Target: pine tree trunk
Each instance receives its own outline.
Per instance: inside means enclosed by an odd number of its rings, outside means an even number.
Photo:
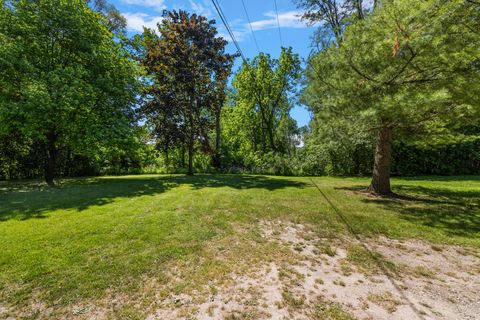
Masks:
[[[48,139],[47,144],[47,151],[45,164],[44,169],[44,174],[45,182],[49,185],[54,186],[54,181],[56,165],[56,156],[57,152],[56,147],[57,133],[53,130],[49,132],[47,139]]]
[[[369,192],[380,195],[391,195],[392,193],[390,183],[390,170],[392,147],[392,128],[388,126],[383,126],[379,132],[375,154],[374,163],[373,173],[371,183],[368,189]]]

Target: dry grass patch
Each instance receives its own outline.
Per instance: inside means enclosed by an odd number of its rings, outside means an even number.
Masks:
[[[327,301],[323,298],[319,298],[315,305],[313,310],[311,314],[311,319],[334,320],[354,320],[355,318],[343,309],[339,304],[329,301]]]
[[[358,271],[368,276],[372,275],[381,274],[390,274],[390,271],[395,271],[399,268],[392,262],[386,259],[380,254],[376,252],[370,250],[360,245],[350,245],[347,249],[347,254],[346,261],[350,263],[356,267]],[[344,267],[345,270],[349,267]]]
[[[397,307],[402,303],[397,299],[395,298],[391,292],[386,291],[380,294],[374,294],[372,293],[368,295],[367,299],[372,302],[380,306],[386,310],[390,313],[394,313],[397,309]]]

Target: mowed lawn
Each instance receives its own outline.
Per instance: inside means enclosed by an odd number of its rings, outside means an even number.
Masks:
[[[121,314],[134,314],[152,301],[173,291],[178,293],[199,290],[225,278],[230,274],[277,254],[274,246],[265,242],[261,236],[261,223],[281,221],[310,225],[320,237],[346,236],[373,237],[381,235],[395,239],[422,239],[435,244],[458,244],[477,251],[480,247],[480,176],[392,179],[394,192],[411,197],[407,200],[369,197],[357,191],[368,185],[368,178],[284,177],[242,175],[200,175],[189,177],[178,175],[140,175],[62,180],[58,187],[50,188],[36,181],[16,182],[0,182],[0,308],[30,310],[36,304],[62,315],[68,306],[80,306],[116,295],[123,295]],[[144,289],[152,278],[163,291]]]

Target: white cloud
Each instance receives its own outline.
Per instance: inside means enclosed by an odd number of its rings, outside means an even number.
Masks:
[[[127,20],[128,29],[135,32],[143,32],[143,26],[156,30],[157,23],[162,21],[163,17],[140,12],[128,12],[123,14]],[[278,17],[281,28],[303,28],[307,26],[300,18],[302,11],[295,11],[280,12]],[[272,11],[264,13],[265,19],[252,21],[252,27],[254,31],[259,31],[268,29],[277,28],[277,18],[275,12]],[[249,39],[250,29],[249,25],[240,19],[229,21],[235,36],[239,42]],[[209,4],[208,0],[197,1],[189,0],[192,11],[197,14],[205,16],[210,19],[215,18]],[[160,8],[164,8],[164,0],[121,0],[125,3]],[[218,35],[230,42],[232,40],[222,24],[217,21]]]
[[[209,19],[215,19],[218,32],[218,36],[219,36],[230,42],[232,41],[230,36],[225,28],[222,23],[220,18],[217,18],[213,11],[214,8],[212,6],[210,0],[189,0],[190,7],[192,12],[193,13],[204,16]],[[240,19],[235,19],[228,22],[232,28],[234,36],[235,36],[236,40],[240,42],[245,40],[248,36],[249,30],[247,25],[245,25],[244,21]]]
[[[212,19],[213,16],[209,1],[207,0],[203,0],[203,2],[197,1],[189,0],[190,6],[193,12],[193,13],[207,17],[208,19]]]
[[[128,5],[139,6],[147,8],[151,8],[155,10],[160,12],[167,8],[166,7],[164,3],[164,0],[122,0],[122,2]]]
[[[301,21],[301,12],[297,11],[288,11],[283,13],[279,13],[278,16],[279,23],[281,28],[302,28],[307,27],[305,23]],[[254,31],[256,31],[268,29],[277,28],[278,24],[277,23],[277,17],[275,12],[268,12],[264,14],[269,19],[260,20],[252,22],[252,27]]]
[[[288,12],[279,13],[278,17],[279,23],[281,28],[303,28],[307,27],[306,23],[301,21],[301,11],[286,11]],[[252,29],[255,31],[259,31],[278,27],[277,21],[277,17],[275,12],[267,12],[263,14],[269,19],[267,19],[252,21]],[[248,24],[243,21],[239,20],[235,20],[230,22],[234,35],[239,42],[249,39],[250,35],[250,28]],[[219,35],[229,41],[232,41],[229,35],[224,29],[221,25]]]
[[[250,30],[247,23],[246,25],[243,20],[239,19],[234,19],[230,21],[229,20],[229,24],[237,41],[241,42],[247,39],[249,35],[250,31]],[[218,31],[218,35],[230,42],[232,41],[230,36],[227,31],[220,19],[216,19],[216,24]]]
[[[244,41],[247,38],[249,30],[245,29],[243,30],[233,30],[233,34],[237,41],[240,42]],[[219,29],[218,36],[223,38],[229,42],[232,42],[231,38],[229,34],[226,30],[224,31],[220,31]]]
[[[151,28],[152,29],[157,30],[157,24],[163,20],[162,16],[153,16],[143,13],[138,12],[136,13],[122,13],[127,20],[127,28],[132,31],[139,32],[143,32],[143,27]]]

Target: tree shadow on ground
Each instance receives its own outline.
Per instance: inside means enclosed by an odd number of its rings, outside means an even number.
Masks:
[[[263,189],[271,191],[291,187],[302,188],[308,184],[290,179],[248,175],[207,175],[185,176],[181,175],[161,176],[140,176],[97,178],[64,179],[57,187],[49,187],[37,181],[15,182],[0,182],[0,222],[12,219],[23,220],[34,218],[46,218],[46,212],[61,209],[73,209],[81,211],[93,206],[99,206],[113,202],[115,198],[124,197],[133,197],[159,194],[180,186],[186,186],[196,190],[204,188],[216,188],[227,187],[237,189]]]
[[[439,229],[447,235],[454,236],[459,236],[471,238],[479,236],[480,230],[480,194],[478,190],[459,190],[437,187],[427,187],[399,184],[395,184],[394,190],[400,197],[376,197],[363,195],[362,201],[366,203],[370,203],[382,206],[386,209],[399,215],[400,218],[417,224],[421,224],[432,228]],[[342,188],[351,191],[359,191],[361,188]]]

